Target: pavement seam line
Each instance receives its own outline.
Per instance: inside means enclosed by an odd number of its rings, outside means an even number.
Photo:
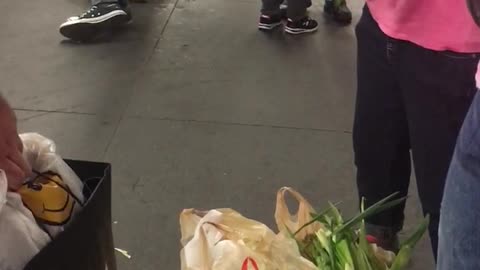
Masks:
[[[153,48],[152,54],[149,56],[152,57],[159,44],[162,37],[172,17],[174,12],[176,9],[179,2],[179,0],[176,0],[172,9],[160,33],[160,36],[155,43],[154,47]]]
[[[31,112],[42,113],[47,114],[52,113],[67,114],[84,115],[88,115],[93,116],[98,115],[94,113],[84,112],[66,111],[55,110],[51,110],[33,109],[13,108],[13,109],[14,111]]]
[[[212,124],[218,125],[233,126],[259,127],[279,129],[295,130],[314,131],[316,132],[335,133],[352,134],[352,131],[348,130],[325,129],[319,128],[310,128],[290,126],[275,125],[261,124],[257,124],[234,122],[229,122],[210,120],[183,119],[171,118],[162,118],[134,116],[130,116],[125,118],[142,120],[163,121],[178,122],[189,123]]]
[[[120,126],[122,122],[125,118],[131,103],[131,99],[134,93],[137,84],[139,84],[143,72],[142,72],[151,60],[162,36],[167,27],[168,24],[178,4],[179,0],[175,0],[174,6],[173,7],[160,33],[160,37],[156,41],[150,54],[146,59],[143,65],[137,73],[138,77],[132,88],[129,100],[125,108],[121,114],[119,119],[117,122],[111,137],[106,146],[103,154],[101,159],[105,160],[108,152],[115,138],[118,133]]]

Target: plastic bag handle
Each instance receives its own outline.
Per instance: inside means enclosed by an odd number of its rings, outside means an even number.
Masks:
[[[247,257],[244,261],[242,265],[242,266],[241,270],[248,270],[249,266],[249,263],[251,263],[251,266],[252,264],[254,270],[259,270],[258,266],[254,259],[250,258],[252,257]]]
[[[304,205],[309,207],[310,205],[309,203],[300,193],[289,187],[283,187],[278,191],[277,196],[277,210],[281,210],[286,212],[290,217],[292,216],[291,212],[290,212],[285,200],[285,195],[287,192],[293,196],[295,200],[299,203],[299,206],[304,206]],[[299,209],[299,211],[301,210],[303,209]]]
[[[293,189],[289,187],[282,187],[277,193],[277,197],[275,215],[275,219],[279,231],[284,233],[287,229],[293,233],[303,225],[311,220],[311,214],[314,210],[308,201],[299,193]],[[285,198],[285,194],[288,192],[297,201],[299,205],[297,213],[296,212],[293,216],[286,203]],[[313,224],[303,230],[298,234],[296,236],[297,239],[301,240],[308,235],[318,230],[318,224]]]

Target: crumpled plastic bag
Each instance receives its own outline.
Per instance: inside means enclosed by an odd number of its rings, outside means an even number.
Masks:
[[[82,202],[84,202],[83,187],[83,183],[76,174],[65,162],[60,155],[56,153],[56,146],[53,141],[37,133],[25,133],[20,135],[24,147],[23,151],[23,155],[25,159],[29,164],[33,170],[42,173],[49,172],[49,171],[60,175],[63,181],[69,188],[74,195]],[[50,235],[54,237],[64,230],[64,226],[57,226],[45,225],[45,228],[49,231]],[[80,206],[76,205],[73,212],[73,216],[80,210]]]
[[[324,227],[321,223],[315,222],[303,228],[304,224],[310,222],[315,211],[311,204],[299,193],[290,187],[283,187],[277,193],[275,220],[280,233],[276,234],[265,225],[259,222],[244,217],[232,209],[218,209],[207,211],[200,211],[193,209],[186,209],[180,214],[181,236],[181,243],[183,247],[181,251],[181,270],[300,270],[312,270],[317,269],[315,265],[301,256],[296,240],[301,241]],[[391,261],[395,255],[376,246],[372,245],[378,259],[385,262]],[[285,198],[288,193],[299,203],[298,211],[293,214],[289,211]],[[301,228],[303,229],[293,239],[291,234]]]
[[[43,225],[45,231],[38,225],[31,211],[23,205],[21,196],[17,193],[8,191],[8,185],[7,178],[4,171],[0,170],[0,270],[16,270],[23,269],[26,263],[33,257],[52,240],[50,236],[54,237],[63,231],[64,226],[59,226]],[[50,171],[58,174],[76,197],[82,202],[84,201],[83,190],[83,183],[73,171],[56,152],[56,148],[53,141],[37,133],[20,134],[24,147],[23,155],[26,161],[31,165],[32,169],[41,173]],[[72,214],[74,214],[80,210],[80,206],[76,205]]]
[[[202,212],[194,209],[185,209],[180,216],[180,221],[182,237],[181,242],[184,247],[181,252],[181,270],[247,270],[251,269],[260,270],[315,270],[316,268],[312,263],[302,257],[299,252],[295,240],[282,234],[276,234],[265,225],[261,223],[244,217],[232,209],[217,209],[206,212]]]
[[[312,214],[316,212],[309,202],[298,192],[289,187],[282,187],[277,193],[276,201],[275,220],[279,231],[289,236],[289,232],[295,233],[305,224],[312,220]],[[318,222],[314,222],[300,231],[295,237],[298,240],[304,240],[309,235],[315,234],[320,229],[324,226]],[[298,210],[295,214],[291,214],[286,202],[286,195],[289,194],[298,202]]]
[[[50,238],[37,224],[32,214],[23,204],[19,194],[7,191],[8,187],[7,178],[3,170],[0,170],[0,270],[17,270],[22,269],[28,261],[50,242]]]
[[[51,171],[60,175],[62,179],[69,187],[73,194],[82,201],[84,201],[83,190],[83,183],[75,173],[64,161],[56,151],[56,145],[53,141],[37,133],[25,133],[20,135],[24,147],[23,151],[23,155],[25,159],[31,166],[35,170],[39,172],[46,172]]]

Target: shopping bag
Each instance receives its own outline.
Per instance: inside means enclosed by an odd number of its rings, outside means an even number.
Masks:
[[[311,205],[300,193],[289,187],[283,187],[277,192],[275,216],[275,220],[279,231],[287,235],[297,232],[301,227],[312,220],[312,215],[316,213],[314,209]],[[314,222],[304,228],[294,236],[298,240],[304,240],[309,235],[315,234],[323,226],[318,222]],[[288,194],[292,195],[294,199],[298,202],[298,211],[294,214],[291,213],[286,202],[286,195]]]
[[[281,234],[277,235],[264,224],[247,218],[232,209],[217,209],[206,212],[199,211],[194,209],[185,209],[180,216],[180,221],[182,237],[181,242],[183,246],[180,256],[182,270],[259,270],[312,270],[316,269],[314,265],[300,255],[298,248],[294,239]]]
[[[111,207],[111,168],[109,164],[83,161],[66,160],[66,162],[78,176],[84,185],[83,192],[86,201],[84,206],[69,224],[62,233],[61,233],[43,249],[25,266],[24,270],[116,270],[116,263],[115,261],[112,228]]]

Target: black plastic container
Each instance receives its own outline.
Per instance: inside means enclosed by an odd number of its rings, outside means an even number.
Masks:
[[[113,241],[111,209],[111,165],[106,163],[101,163],[71,160],[66,160],[67,164],[71,167],[85,184],[84,192],[86,197],[86,203],[84,207],[67,226],[64,232],[60,234],[34,257],[27,265],[24,270],[116,270],[116,266]]]

